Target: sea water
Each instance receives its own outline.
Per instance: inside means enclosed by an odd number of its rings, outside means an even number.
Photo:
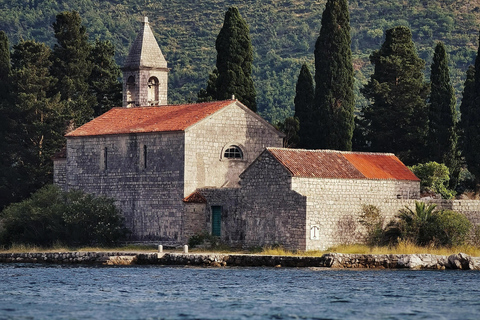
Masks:
[[[103,267],[26,264],[0,264],[0,319],[480,319],[480,272],[472,271],[333,270],[329,269],[287,268],[203,268],[181,267]]]

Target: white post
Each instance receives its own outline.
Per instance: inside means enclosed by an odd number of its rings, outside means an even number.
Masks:
[[[161,253],[163,252],[163,245],[158,245],[158,252]]]
[[[188,245],[184,245],[184,253],[188,253]]]

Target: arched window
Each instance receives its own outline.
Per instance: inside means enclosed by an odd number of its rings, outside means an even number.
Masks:
[[[155,77],[151,77],[148,81],[148,101],[149,105],[158,105],[159,101],[158,97],[159,93],[159,82],[157,78]]]
[[[136,102],[135,91],[135,78],[134,76],[130,76],[127,81],[126,88],[126,94],[127,106],[130,107],[135,106]]]
[[[224,152],[224,158],[231,159],[243,159],[243,153],[241,149],[237,146],[235,145],[230,145]]]

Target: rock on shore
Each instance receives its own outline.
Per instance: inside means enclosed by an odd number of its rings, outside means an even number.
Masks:
[[[270,267],[309,267],[389,269],[434,270],[452,269],[471,270],[480,270],[480,257],[472,257],[463,253],[446,256],[427,254],[396,254],[384,255],[331,253],[318,257],[284,256],[253,255],[243,254],[191,254],[169,253],[101,252],[60,252],[56,253],[0,253],[0,262],[7,263],[47,263],[70,264],[141,265],[181,265],[219,267],[228,266],[251,267],[261,266]]]

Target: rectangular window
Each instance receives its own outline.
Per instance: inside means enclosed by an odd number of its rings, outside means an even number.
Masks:
[[[147,169],[147,147],[145,144],[143,147],[143,168],[146,169]]]
[[[215,236],[221,236],[221,219],[222,207],[220,206],[213,206],[211,207],[212,211],[212,235]]]
[[[104,157],[103,161],[104,159],[103,167],[104,165],[104,170],[107,170],[108,166],[107,167],[108,161],[107,162],[108,156],[108,149],[106,146],[104,149]]]

